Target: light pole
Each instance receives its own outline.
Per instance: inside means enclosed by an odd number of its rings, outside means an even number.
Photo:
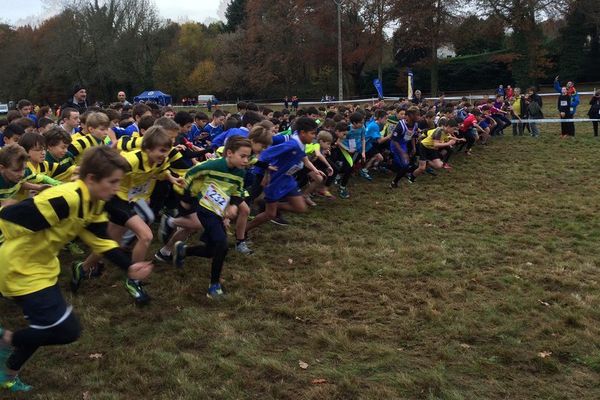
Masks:
[[[341,29],[341,5],[344,0],[333,0],[337,7],[337,19],[338,41],[338,100],[341,101],[343,100],[343,82],[342,59],[342,52]]]

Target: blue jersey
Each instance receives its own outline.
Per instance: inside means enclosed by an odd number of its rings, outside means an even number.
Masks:
[[[407,152],[407,143],[410,142],[413,136],[416,131],[416,123],[413,128],[409,129],[404,120],[400,120],[395,128],[390,141],[390,149],[392,153],[396,154],[400,153],[398,146],[399,144],[401,151]]]
[[[377,145],[378,141],[381,137],[380,128],[379,124],[373,120],[373,121],[369,122],[366,128],[365,138],[366,142],[366,147],[365,151],[368,152],[370,151],[372,147]]]
[[[273,201],[283,199],[290,193],[298,189],[297,183],[294,177],[295,173],[301,170],[304,166],[302,161],[305,156],[305,145],[302,143],[297,135],[293,135],[290,140],[285,142],[268,148],[261,153],[258,160],[269,163],[269,165],[277,167],[277,171],[271,171],[269,184],[264,189],[265,197]]]
[[[233,136],[241,136],[246,138],[249,136],[249,132],[247,128],[231,128],[215,137],[211,142],[212,149],[216,149],[220,147],[225,145],[226,141]]]
[[[140,133],[139,132],[139,129],[136,123],[132,123],[132,124],[128,126],[125,130],[125,131],[124,135],[131,136],[136,132]]]
[[[118,127],[116,126],[112,128],[112,129],[118,139],[122,137],[123,136],[127,136],[127,130],[124,128]]]
[[[219,135],[223,132],[223,126],[221,125],[214,127],[209,123],[210,124],[206,124],[203,130],[203,132],[207,132],[209,135],[209,140],[213,140]]]
[[[342,142],[346,148],[348,148],[350,153],[358,153],[362,152],[362,139],[365,138],[365,133],[366,131],[364,127],[356,129],[350,126],[349,132],[343,140]]]

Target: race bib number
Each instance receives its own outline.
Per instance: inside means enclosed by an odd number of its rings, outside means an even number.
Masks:
[[[357,147],[356,146],[356,140],[352,138],[348,140],[348,145],[349,149],[351,152],[355,152]]]
[[[301,163],[295,165],[289,169],[285,174],[290,176],[293,175],[302,169],[304,165],[303,165],[302,161]]]
[[[135,187],[131,188],[128,192],[128,199],[131,201],[138,197],[143,195],[147,193],[150,187],[152,180],[149,180],[142,185]]]
[[[568,104],[568,102],[566,101],[561,101],[560,105],[563,106],[567,106]]]
[[[229,196],[213,184],[210,184],[200,202],[201,205],[213,211],[220,216],[223,216],[226,208],[229,202]]]

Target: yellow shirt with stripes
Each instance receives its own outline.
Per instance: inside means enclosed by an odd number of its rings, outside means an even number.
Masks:
[[[98,255],[118,247],[117,243],[109,239],[106,233],[108,218],[104,211],[104,201],[92,201],[87,187],[83,181],[78,180],[45,190],[36,196],[0,210],[0,229],[6,238],[0,249],[0,292],[5,296],[11,297],[25,295],[38,291],[56,284],[60,271],[60,264],[57,256],[64,246],[78,236]]]

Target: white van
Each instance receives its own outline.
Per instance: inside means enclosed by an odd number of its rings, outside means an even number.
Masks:
[[[198,98],[198,105],[201,106],[205,107],[207,103],[210,100],[213,104],[215,100],[215,96],[213,95],[198,95],[197,100]]]
[[[1,104],[0,102],[0,114],[7,114],[9,110],[8,105],[9,104]]]

